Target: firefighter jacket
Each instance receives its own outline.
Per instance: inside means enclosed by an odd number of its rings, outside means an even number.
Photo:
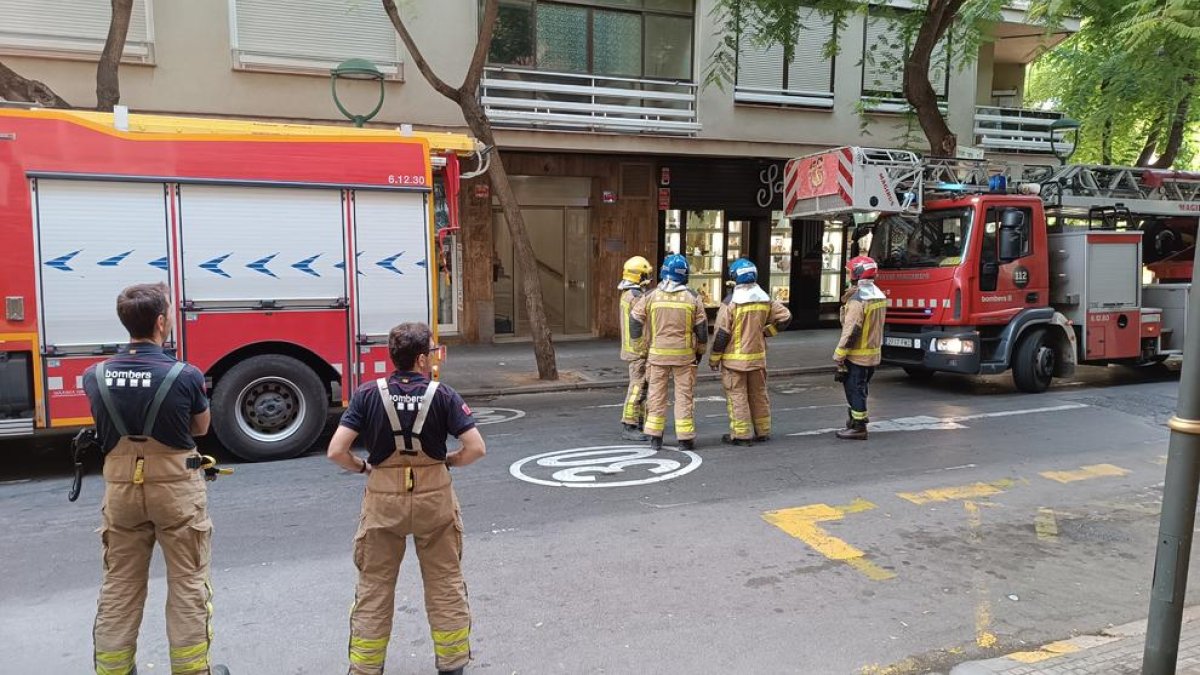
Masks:
[[[736,287],[732,293],[724,299],[716,317],[716,329],[709,365],[716,366],[721,363],[728,369],[738,371],[766,369],[766,338],[774,335],[787,326],[791,319],[790,311],[781,303],[772,299],[758,284],[743,284]]]
[[[624,361],[634,361],[644,359],[644,335],[635,340],[631,335],[630,331],[632,322],[631,315],[634,307],[646,294],[642,287],[628,282],[622,282],[619,289],[624,291],[620,298],[619,321],[621,341],[620,359]]]
[[[835,353],[835,360],[845,359],[859,366],[872,367],[880,364],[886,309],[886,297],[870,280],[863,280],[847,291],[843,298],[841,313],[842,332]]]
[[[704,305],[696,293],[684,285],[671,282],[664,282],[643,297],[642,301],[635,305],[631,314],[631,334],[634,340],[646,336],[642,348],[649,364],[661,366],[678,366],[696,364],[707,348],[707,319]]]

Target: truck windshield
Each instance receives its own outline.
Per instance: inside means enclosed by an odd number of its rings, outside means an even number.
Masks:
[[[917,219],[896,215],[885,216],[876,225],[872,238],[871,255],[882,268],[893,269],[952,266],[960,264],[969,234],[973,215],[973,207],[923,212]]]

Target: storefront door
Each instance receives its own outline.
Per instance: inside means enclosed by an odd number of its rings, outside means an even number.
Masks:
[[[559,207],[532,207],[521,210],[535,256],[547,320],[551,331],[556,335],[578,335],[591,333],[588,284],[590,266],[589,245],[589,211],[585,208]],[[495,210],[493,220],[493,235],[496,248],[493,265],[496,334],[523,337],[530,335],[528,317],[523,294],[524,278],[515,264],[515,251],[502,212]]]

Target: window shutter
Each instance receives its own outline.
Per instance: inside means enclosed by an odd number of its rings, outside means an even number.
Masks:
[[[829,93],[833,92],[832,73],[832,62],[824,53],[825,47],[832,37],[834,27],[831,15],[810,8],[802,13],[800,21],[801,28],[793,56],[788,68],[787,91]]]
[[[363,58],[372,62],[389,76],[398,76],[400,72],[398,38],[380,2],[357,2],[298,0],[235,0],[237,45],[235,49],[239,67],[296,70],[327,73],[329,69],[350,58]]]
[[[903,96],[902,73],[902,66],[905,54],[903,39],[900,34],[899,22],[893,18],[867,14],[863,62],[863,93],[899,97]]]
[[[107,0],[0,0],[0,51],[12,54],[34,54],[48,56],[97,56],[102,52],[111,20],[111,3]],[[152,32],[148,23],[147,0],[134,0],[124,55],[125,60],[152,62]]]
[[[777,43],[767,46],[757,45],[749,35],[743,34],[739,37],[739,49],[736,86],[779,91],[783,86],[783,62],[784,48]]]

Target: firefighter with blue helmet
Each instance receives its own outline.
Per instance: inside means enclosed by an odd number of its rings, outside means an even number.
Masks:
[[[661,281],[654,291],[647,293],[631,312],[630,333],[635,340],[645,337],[640,347],[647,360],[648,393],[644,431],[655,449],[662,447],[666,416],[668,379],[673,380],[675,393],[674,417],[676,437],[682,450],[695,447],[694,394],[697,366],[706,350],[708,333],[705,307],[696,292],[687,286],[689,267],[685,256],[674,254],[666,257],[661,270]]]
[[[729,276],[734,288],[724,299],[717,315],[715,332],[709,364],[713,370],[719,370],[727,401],[730,429],[722,438],[723,442],[733,445],[747,445],[768,440],[771,430],[770,402],[766,385],[766,339],[787,327],[791,319],[790,311],[780,302],[772,299],[758,284],[757,268],[749,259],[739,258],[729,265]]]
[[[632,311],[645,295],[652,278],[653,267],[647,259],[641,256],[633,256],[623,264],[622,279],[617,288],[622,292],[619,302],[619,323],[621,334],[621,345],[620,358],[628,364],[629,382],[622,412],[623,436],[626,440],[644,441],[648,438],[641,432],[645,414],[646,384],[646,357],[641,346],[642,338],[634,339],[630,333]]]

